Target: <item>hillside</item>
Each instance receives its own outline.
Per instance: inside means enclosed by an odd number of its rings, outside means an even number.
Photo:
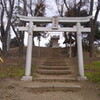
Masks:
[[[25,82],[20,80],[24,74],[25,66],[25,59],[26,49],[24,49],[24,55],[22,56],[18,56],[18,48],[11,49],[9,53],[9,56],[5,58],[3,58],[4,62],[5,63],[0,63],[0,100],[34,100],[41,100],[39,99],[48,100],[67,100],[65,99],[72,100],[99,100],[100,96],[100,77],[99,79],[100,71],[100,67],[99,69],[100,63],[100,57],[89,58],[87,52],[84,52],[85,72],[87,76],[89,79],[88,81],[84,81],[68,80],[71,78],[76,78],[76,77],[78,74],[77,61],[77,57],[69,58],[68,59],[68,54],[64,48],[63,49],[59,48],[57,49],[47,48],[43,48],[33,47],[32,64],[32,74],[33,78],[37,81],[27,82]],[[57,91],[54,91],[54,87],[49,91],[49,87],[47,90],[42,88],[43,89],[33,89],[33,85],[48,86],[48,83],[50,87],[53,83],[54,85],[56,90]],[[70,92],[67,88],[69,87],[67,86],[73,86],[73,83],[75,87],[77,85],[81,86],[81,89],[75,90],[74,91],[72,87],[69,89],[71,90]],[[70,72],[66,73],[67,72],[60,72],[60,70],[67,69],[68,66],[69,68],[72,73],[70,78]],[[57,73],[54,73],[53,70],[59,70]],[[65,89],[61,88],[61,87],[62,83],[64,88]],[[43,80],[44,78],[44,82],[41,82],[41,78]],[[27,86],[32,86],[32,88],[28,88]],[[40,53],[38,54],[39,49],[40,49]],[[61,86],[58,90],[58,86]],[[63,74],[64,75],[57,75],[59,74]],[[68,74],[68,77],[65,75],[66,74]],[[56,86],[55,87],[56,83],[58,85]],[[55,67],[59,66],[58,67],[58,68]],[[54,75],[49,75],[52,74]],[[38,73],[37,71],[38,69]],[[46,73],[45,71],[46,69]]]

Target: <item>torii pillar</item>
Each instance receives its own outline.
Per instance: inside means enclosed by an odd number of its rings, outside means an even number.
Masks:
[[[31,82],[32,78],[31,73],[31,69],[32,55],[32,44],[33,32],[33,28],[32,30],[33,26],[33,22],[31,20],[29,23],[29,28],[28,32],[29,30],[28,39],[28,44],[27,48],[26,61],[25,72],[25,76],[23,76],[21,80],[27,80],[25,81],[30,80]]]
[[[76,25],[77,29],[77,44],[78,58],[78,63],[79,71],[79,75],[78,80],[86,80],[87,79],[84,74],[84,66],[83,59],[83,55],[82,42],[82,38],[81,29],[81,25],[78,21]]]

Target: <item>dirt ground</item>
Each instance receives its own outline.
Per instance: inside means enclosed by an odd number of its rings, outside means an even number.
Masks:
[[[89,81],[84,81],[80,82],[81,87],[82,86],[81,90],[80,90],[76,92],[69,91],[69,92],[60,91],[58,92],[51,92],[53,91],[47,92],[39,92],[29,91],[28,89],[24,88],[24,84],[27,82],[23,81],[19,80],[21,79],[11,78],[2,78],[4,79],[0,79],[0,100],[100,100],[100,84],[96,84],[88,82]],[[89,59],[87,58],[89,57],[85,58],[85,64],[88,64],[92,62],[90,61],[95,61],[99,60],[100,62],[100,58],[98,59],[99,58],[93,59],[95,58]],[[76,59],[72,59],[71,61],[70,59],[70,66],[73,66],[73,64],[75,65],[77,61]],[[8,59],[8,64],[5,64],[5,66],[9,64],[10,65],[12,61],[12,60],[10,57],[11,61],[10,63]],[[19,63],[24,66],[26,64],[23,62]],[[38,63],[36,59],[36,61],[33,59],[36,63]],[[15,65],[14,61],[13,62]],[[18,62],[20,61],[15,61]],[[14,60],[16,60],[15,58]]]
[[[61,91],[55,92],[49,91],[51,92],[38,92],[30,91],[24,87],[24,84],[26,84],[26,81],[21,81],[20,79],[10,78],[2,78],[4,79],[0,79],[0,100],[100,100],[100,84],[97,84],[91,83],[87,81],[85,81],[79,82],[80,86],[82,87],[81,90],[80,90],[76,92],[69,91],[67,92]],[[95,58],[94,60],[93,58],[91,59],[86,58],[86,59],[85,63],[87,64],[91,62],[93,59],[93,61],[95,60],[96,61],[100,59]],[[74,58],[75,59],[71,59],[69,60],[70,66],[71,66],[76,63],[76,59]],[[37,64],[37,59],[36,61],[34,60]]]
[[[84,81],[85,82],[80,82],[80,83],[82,87],[82,89],[76,92],[65,92],[61,91],[57,92],[36,92],[30,91],[24,88],[23,85],[26,83],[17,79],[5,78],[6,79],[1,79],[0,82],[0,100],[100,100],[100,87],[96,86],[97,85]]]

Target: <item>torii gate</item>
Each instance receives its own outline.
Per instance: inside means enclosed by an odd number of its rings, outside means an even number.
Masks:
[[[29,35],[28,33],[28,43],[27,50],[26,63],[25,76],[22,77],[22,80],[32,80],[31,72],[31,68],[32,52],[32,41],[33,31],[45,31],[49,32],[47,31],[52,32],[77,32],[77,43],[78,57],[78,61],[79,73],[80,77],[78,77],[78,79],[83,80],[87,79],[86,78],[84,75],[84,68],[83,57],[82,42],[82,36],[81,32],[91,32],[91,29],[90,28],[86,28],[82,26],[81,27],[81,23],[89,22],[92,17],[93,16],[83,17],[33,17],[18,15],[19,19],[22,21],[24,21],[29,22],[29,26],[24,27],[20,27],[18,28],[20,32],[21,31],[28,31]],[[51,28],[47,27],[37,27],[34,25],[32,24],[35,22],[47,22],[45,23],[49,22],[48,23],[52,22],[52,26]],[[76,26],[72,27],[58,27],[58,23],[60,22],[61,23],[76,23]]]

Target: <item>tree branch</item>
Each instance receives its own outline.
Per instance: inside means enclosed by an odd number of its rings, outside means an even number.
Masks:
[[[64,0],[64,3],[67,9],[69,10],[69,8],[67,4],[66,0]]]
[[[92,15],[93,11],[94,0],[91,0],[90,5],[90,10],[89,15]]]
[[[94,19],[94,24],[97,20],[100,9],[98,6],[96,12]]]
[[[13,25],[11,24],[13,30],[19,42],[20,42],[20,39],[17,32],[16,31]]]

